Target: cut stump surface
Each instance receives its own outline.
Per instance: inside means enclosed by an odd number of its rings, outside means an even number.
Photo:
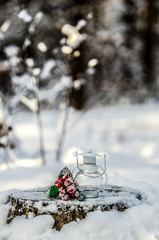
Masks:
[[[46,214],[51,215],[54,219],[54,223],[53,228],[60,231],[63,225],[73,221],[77,221],[77,219],[83,219],[86,217],[87,213],[99,210],[102,211],[109,211],[114,209],[118,211],[124,211],[132,206],[136,206],[140,204],[146,200],[146,195],[138,190],[127,187],[120,186],[116,186],[108,185],[105,189],[100,192],[98,198],[90,199],[86,199],[83,201],[75,201],[77,200],[69,201],[64,201],[60,199],[53,199],[48,196],[49,188],[37,189],[22,191],[14,190],[9,197],[9,202],[7,203],[11,205],[7,220],[7,223],[10,223],[15,217],[24,215],[28,218]]]

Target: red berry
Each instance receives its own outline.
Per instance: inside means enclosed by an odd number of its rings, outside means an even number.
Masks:
[[[72,184],[67,187],[67,192],[71,193],[75,193],[76,192],[76,188],[74,184]]]
[[[62,178],[58,178],[58,180],[57,181],[61,183],[63,182],[63,179]]]
[[[66,194],[66,189],[62,189],[60,192],[60,195],[63,196]]]
[[[61,183],[60,182],[56,182],[55,184],[57,188],[60,188],[61,187]]]
[[[73,183],[73,180],[71,178],[67,178],[64,183],[64,184],[66,187]]]
[[[75,196],[75,193],[73,192],[69,194],[71,194],[71,196]]]
[[[63,180],[65,180],[69,178],[69,176],[68,175],[64,175],[63,178]]]

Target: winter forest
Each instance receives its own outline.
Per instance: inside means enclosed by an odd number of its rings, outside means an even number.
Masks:
[[[0,16],[0,59],[1,63],[0,72],[0,82],[2,99],[9,108],[15,107],[20,97],[14,101],[15,96],[22,95],[32,98],[31,90],[28,85],[34,85],[39,92],[40,104],[58,108],[60,102],[64,99],[68,99],[69,105],[80,110],[85,108],[89,102],[97,98],[96,102],[103,104],[117,103],[125,100],[134,103],[139,103],[143,102],[148,98],[158,99],[158,91],[159,87],[158,78],[158,63],[159,59],[158,52],[158,1],[141,0],[139,1],[132,0],[116,1],[88,1],[23,1],[11,0],[13,1],[1,1]]]
[[[0,0],[0,240],[62,240],[68,237],[72,239],[82,239],[137,240],[159,240],[159,189],[158,185],[159,171],[159,39],[159,0],[93,0]],[[129,200],[128,205],[132,206],[122,213],[115,210],[103,212],[98,210],[87,214],[86,219],[74,221],[63,226],[60,232],[52,228],[54,219],[49,215],[44,215],[33,217],[30,212],[29,217],[19,216],[14,218],[10,224],[6,224],[7,214],[10,208],[8,196],[16,190],[38,189],[53,185],[61,169],[66,166],[72,171],[76,166],[75,151],[86,152],[90,150],[100,154],[106,154],[106,170],[108,178],[107,186],[129,187],[142,192],[144,197],[140,203]],[[113,196],[108,200],[114,203]],[[92,200],[88,200],[89,207]]]

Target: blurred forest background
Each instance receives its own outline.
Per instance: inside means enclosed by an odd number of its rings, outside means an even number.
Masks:
[[[0,86],[1,98],[10,109],[15,106],[22,96],[27,96],[30,100],[34,96],[33,92],[37,92],[42,106],[58,107],[60,102],[67,99],[69,104],[77,109],[83,109],[89,104],[93,104],[99,102],[103,104],[112,104],[127,101],[132,103],[143,102],[148,98],[159,99],[159,0],[100,0],[102,1],[77,0],[0,0]]]
[[[39,134],[41,154],[45,163],[44,154],[42,124],[40,113],[40,108],[57,109],[63,102],[63,114],[57,136],[57,150],[56,159],[60,156],[67,117],[67,111],[70,106],[77,110],[87,111],[91,106],[100,105],[111,105],[123,103],[142,103],[150,99],[154,101],[159,101],[159,0],[99,0],[101,1],[80,0],[0,0],[0,108],[4,108],[8,116],[26,107],[37,114],[37,124],[39,128]],[[0,137],[8,134],[13,128],[8,124],[4,132],[3,122],[0,118]],[[0,147],[12,147],[7,139],[7,143],[0,142]]]

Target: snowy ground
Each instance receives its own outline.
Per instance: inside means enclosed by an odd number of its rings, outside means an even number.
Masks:
[[[135,240],[159,240],[159,155],[159,104],[151,104],[131,106],[115,106],[102,108],[102,107],[89,111],[80,118],[80,113],[71,110],[69,116],[68,124],[68,129],[65,141],[62,159],[62,163],[55,162],[55,149],[56,131],[59,113],[55,111],[43,111],[43,119],[47,160],[47,164],[43,167],[39,166],[38,151],[38,143],[36,123],[36,118],[29,112],[14,115],[14,125],[15,133],[19,143],[16,154],[18,160],[16,164],[10,166],[8,171],[3,163],[3,154],[0,155],[0,217],[0,240],[23,240],[27,239],[34,240],[62,240],[67,238],[74,239],[84,239]],[[53,219],[49,216],[41,216],[27,220],[25,217],[16,217],[10,225],[5,224],[8,207],[4,204],[10,189],[26,189],[38,186],[40,187],[52,185],[62,167],[66,165],[72,170],[76,164],[72,153],[77,149],[84,151],[91,149],[97,152],[107,152],[107,171],[109,179],[109,184],[114,184],[127,186],[142,190],[148,195],[147,201],[140,205],[129,209],[122,213],[116,211],[106,212],[99,212],[89,213],[84,221],[73,222],[64,226],[60,233],[52,229]],[[75,121],[76,125],[72,125]]]

